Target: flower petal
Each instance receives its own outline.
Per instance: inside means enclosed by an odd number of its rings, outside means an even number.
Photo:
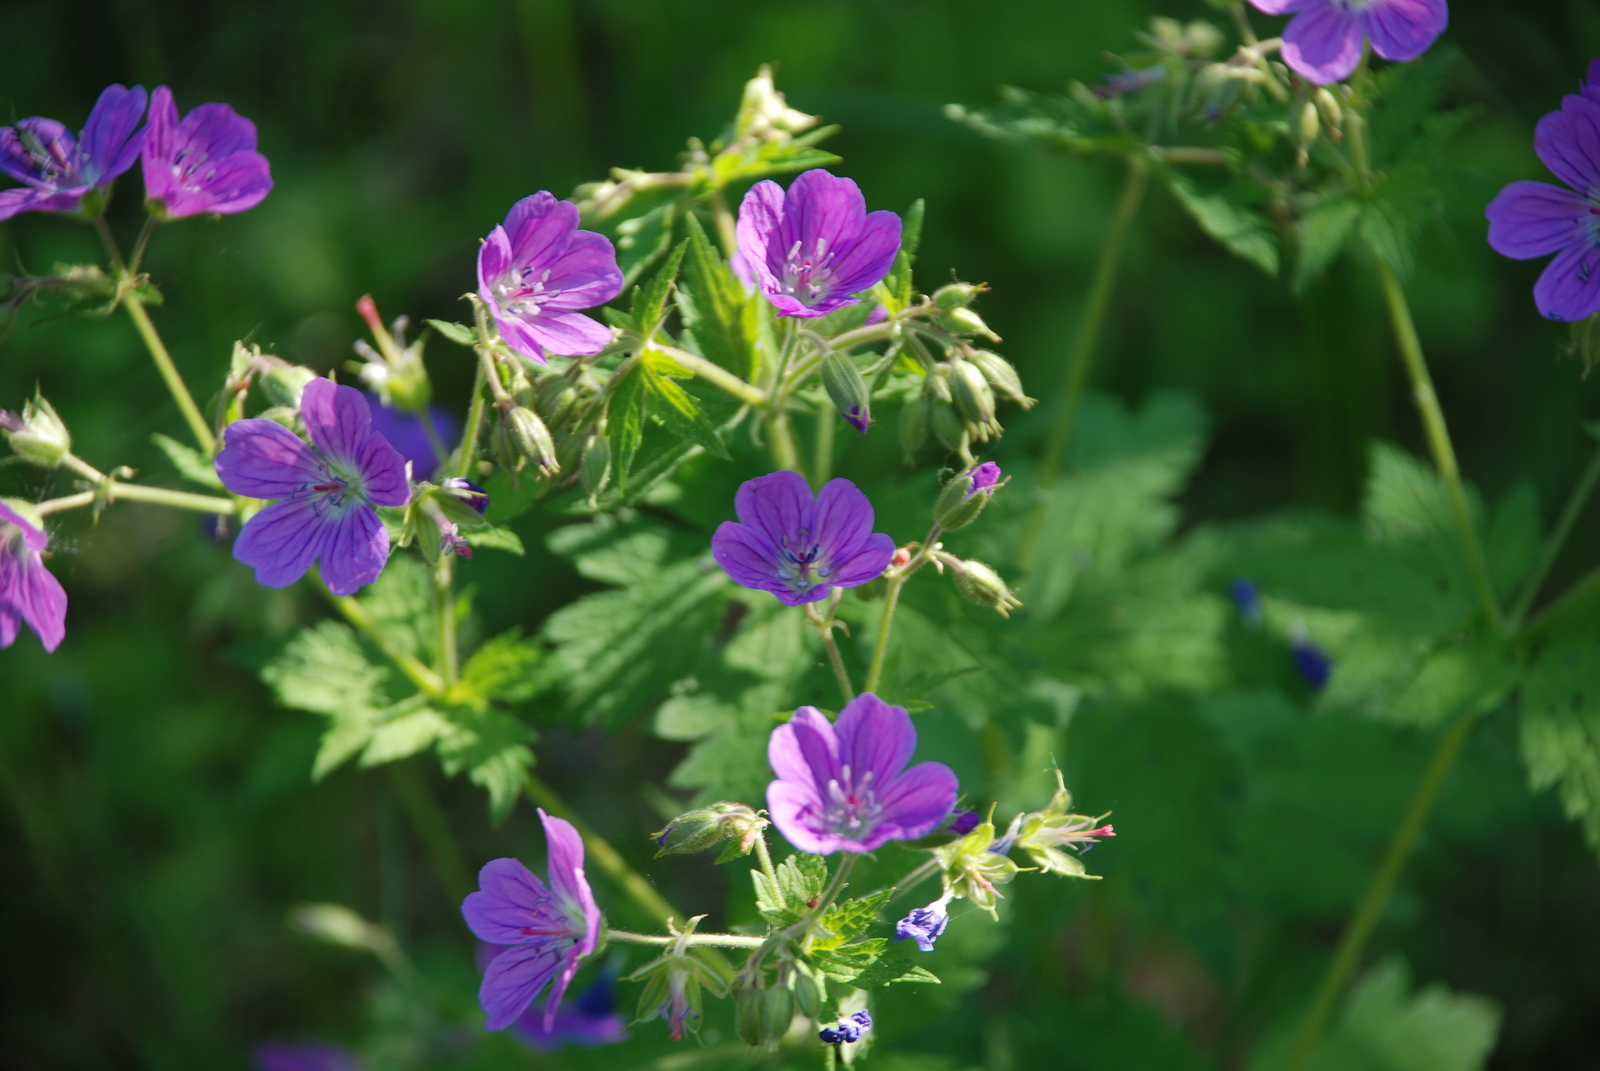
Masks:
[[[38,189],[55,190],[59,183],[45,181],[33,153],[28,150],[18,131],[24,131],[35,140],[45,145],[50,156],[70,161],[75,157],[77,141],[64,124],[52,119],[35,116],[19,120],[12,126],[0,127],[0,172],[17,181]]]
[[[844,707],[835,726],[839,742],[839,762],[850,767],[852,782],[861,786],[865,774],[871,773],[873,787],[881,793],[888,789],[910,760],[916,749],[917,734],[906,708],[889,704],[873,693],[862,693]]]
[[[546,288],[560,292],[547,303],[546,308],[575,310],[604,305],[622,292],[624,277],[618,266],[614,247],[609,239],[598,233],[579,230],[573,233],[565,249],[551,262],[545,266],[549,272]]]
[[[263,509],[247,522],[235,541],[233,552],[235,559],[254,568],[257,582],[265,586],[277,588],[287,587],[300,579],[321,553],[329,527],[319,512],[324,496],[316,495],[276,503]]]
[[[547,838],[549,854],[548,867],[550,887],[569,915],[573,907],[579,908],[582,916],[581,927],[575,935],[579,941],[575,951],[581,956],[592,952],[597,942],[600,914],[584,871],[584,844],[581,836],[569,821],[556,817],[550,817],[541,809],[539,813]]]
[[[509,320],[520,327],[524,336],[532,339],[539,349],[566,356],[580,356],[598,353],[612,342],[613,336],[611,329],[581,312],[553,309],[547,306],[538,316],[497,316],[496,321],[503,329]]]
[[[253,498],[271,500],[282,499],[327,480],[329,473],[325,463],[303,442],[286,428],[272,420],[256,418],[237,421],[229,425],[224,434],[224,448],[216,457],[215,468],[225,487],[233,493]]]
[[[814,706],[801,706],[789,721],[775,728],[769,738],[768,755],[770,766],[778,779],[816,788],[839,776],[838,740],[834,727]]]
[[[736,228],[737,249],[745,266],[755,274],[752,283],[770,296],[777,292],[783,260],[787,250],[777,248],[784,207],[784,190],[772,180],[762,180],[751,187],[742,201]]]
[[[565,948],[556,946],[531,944],[509,947],[490,963],[480,986],[479,1001],[487,1016],[486,1029],[493,1031],[503,1029],[512,1024],[563,966]]]
[[[737,584],[747,588],[769,591],[785,590],[785,586],[777,574],[779,566],[777,552],[756,530],[739,523],[728,521],[720,524],[713,536],[711,544],[713,558]]]
[[[1549,319],[1573,323],[1600,313],[1600,248],[1585,242],[1570,246],[1557,255],[1544,270],[1534,288],[1535,301],[1540,312]]]
[[[383,435],[375,431],[370,433],[362,444],[355,460],[361,476],[363,492],[368,500],[377,505],[395,507],[406,505],[410,499],[410,490],[406,475],[405,459]]]
[[[1559,111],[1549,113],[1540,119],[1535,131],[1535,149],[1540,159],[1558,177],[1578,191],[1591,194],[1600,193],[1600,103],[1577,95],[1567,95]]]
[[[252,121],[240,115],[229,105],[222,103],[204,103],[193,108],[183,119],[179,132],[180,142],[200,149],[213,161],[237,154],[253,151],[257,148],[257,129]]]
[[[48,545],[48,537],[45,531],[37,527],[0,500],[0,522],[11,524],[20,529],[23,534],[23,544],[28,550],[36,552],[45,550]]]
[[[477,263],[480,297],[498,314],[498,303],[493,293],[493,286],[511,267],[512,256],[509,238],[503,227],[497,225],[486,237],[480,247]]]
[[[24,212],[35,210],[51,210],[42,203],[52,198],[52,195],[30,187],[23,187],[0,191],[0,221],[4,221]]]
[[[839,837],[822,832],[822,809],[820,799],[812,792],[802,786],[786,780],[776,780],[769,783],[767,790],[768,810],[774,824],[789,843],[799,851],[817,854],[830,854],[838,848]]]
[[[853,556],[873,532],[874,511],[869,499],[851,480],[836,478],[829,481],[817,495],[812,516],[812,537],[823,549],[823,553],[830,564]]]
[[[144,87],[135,85],[131,90],[119,84],[113,84],[102,92],[85,125],[79,146],[84,162],[84,179],[93,184],[108,182],[129,169],[137,160],[144,144],[145,131],[134,132],[144,115],[147,97]]]
[[[565,248],[569,237],[577,229],[580,217],[576,204],[558,199],[546,190],[517,201],[505,217],[504,228],[510,240],[513,261],[518,265],[535,267],[539,271],[549,267]]]
[[[370,434],[371,424],[370,410],[364,395],[354,387],[339,385],[328,379],[319,377],[307,384],[302,395],[301,416],[313,444],[329,460],[347,465],[355,465]]]
[[[1277,15],[1294,13],[1305,9],[1326,0],[1250,0],[1251,4],[1263,13],[1271,15]]]
[[[1304,8],[1288,25],[1283,35],[1282,56],[1288,66],[1315,84],[1324,85],[1342,80],[1353,72],[1360,58],[1364,37],[1361,17],[1338,10],[1330,4]]]
[[[320,555],[322,579],[334,595],[350,595],[378,578],[386,564],[390,549],[388,532],[374,510],[364,503],[358,502],[347,506],[342,516],[330,516],[327,521],[325,537]]]
[[[1364,13],[1365,29],[1377,54],[1390,61],[1401,62],[1413,60],[1426,51],[1448,26],[1448,9],[1446,0],[1380,0]]]
[[[814,253],[820,240],[828,251],[844,251],[860,232],[865,215],[865,201],[856,183],[852,179],[835,176],[823,169],[814,169],[803,173],[792,183],[785,196],[783,216],[779,230],[780,240],[772,250],[782,257],[798,241],[806,254]]]
[[[867,215],[857,238],[834,264],[837,288],[848,295],[867,290],[883,280],[892,267],[901,245],[902,221],[896,213],[880,210]]]
[[[883,808],[877,831],[865,841],[876,847],[890,839],[916,839],[933,831],[951,811],[958,796],[959,782],[954,772],[943,763],[925,762],[912,767],[899,776],[879,797]],[[879,839],[876,833],[887,829],[889,835]]]
[[[1528,259],[1548,255],[1566,247],[1582,237],[1582,224],[1589,219],[1590,206],[1585,198],[1568,190],[1536,181],[1517,181],[1506,186],[1485,209],[1489,221],[1488,242],[1500,254],[1517,259]]]
[[[895,541],[885,533],[873,533],[861,544],[849,558],[831,561],[832,572],[828,580],[829,585],[843,588],[856,587],[870,582],[883,574],[890,564],[896,549]]]
[[[145,143],[141,152],[141,167],[147,198],[165,200],[172,196],[178,186],[173,172],[172,162],[180,146],[179,139],[180,124],[175,101],[169,87],[163,85],[156,88],[150,98]]]
[[[17,574],[15,587],[8,593],[0,590],[0,599],[9,600],[22,618],[37,635],[47,652],[53,652],[64,639],[67,596],[58,579],[51,574],[38,554],[33,552],[26,552],[23,558],[15,562]]]
[[[231,155],[216,163],[204,178],[204,187],[199,190],[186,189],[174,183],[169,192],[161,198],[167,217],[182,218],[202,213],[235,214],[254,207],[264,200],[273,187],[269,161],[261,153],[250,151]]]
[[[530,330],[522,319],[500,314],[497,310],[493,318],[503,339],[520,355],[540,365],[548,364],[540,337]]]
[[[800,530],[811,526],[814,500],[809,485],[797,472],[781,470],[746,482],[736,492],[735,509],[739,520],[759,533],[778,551],[798,540]]]
[[[525,943],[530,939],[529,928],[547,929],[552,913],[553,895],[543,882],[516,858],[500,858],[485,864],[478,874],[480,889],[465,898],[462,905],[463,916],[468,926],[479,939],[492,944],[513,945]]]

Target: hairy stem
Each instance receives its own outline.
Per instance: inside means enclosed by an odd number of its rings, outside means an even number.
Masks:
[[[1141,204],[1150,168],[1143,156],[1130,156],[1122,190],[1100,253],[1085,308],[1076,333],[1065,376],[1061,386],[1056,419],[1038,468],[1038,487],[1045,492],[1053,488],[1071,441],[1076,415],[1088,383],[1095,352],[1127,236]],[[1042,500],[1028,519],[1017,553],[1016,562],[1024,571],[1032,567],[1043,532],[1047,507]]]
[[[1474,523],[1452,444],[1401,284],[1387,263],[1381,257],[1375,258],[1380,282],[1383,289],[1405,368],[1411,381],[1414,400],[1420,412],[1437,471],[1446,484],[1473,585],[1485,615],[1497,629],[1503,629],[1505,624]]]
[[[459,663],[458,659],[456,625],[456,605],[453,590],[453,564],[449,553],[441,552],[434,573],[434,583],[437,645],[436,658],[437,670],[447,690],[457,681]]]
[[[1397,879],[1471,728],[1477,723],[1476,713],[1462,717],[1443,735],[1403,817],[1395,831],[1380,866],[1325,973],[1314,1002],[1287,1065],[1288,1071],[1302,1071],[1308,1062],[1378,920]]]
[[[445,692],[445,685],[437,673],[414,657],[396,648],[377,626],[364,606],[352,596],[337,596],[330,592],[319,576],[317,586],[346,621],[362,633],[424,694],[433,699],[441,699]]]
[[[816,608],[816,603],[806,605],[806,616],[815,627],[828,655],[831,666],[846,704],[855,698],[854,690],[833,633],[833,614],[824,620]]]
[[[465,429],[458,448],[454,475],[458,478],[467,478],[471,475],[479,441],[482,435],[486,406],[484,392],[487,384],[483,362],[479,361]]]
[[[770,401],[764,391],[705,358],[671,346],[657,345],[654,347],[705,381],[746,404],[755,407],[763,407]]]
[[[783,896],[766,839],[765,833],[761,832],[757,835],[754,846],[754,850],[759,864],[768,882],[770,888],[779,899],[779,908],[783,907]]]
[[[672,946],[680,942],[688,946],[734,948],[758,948],[767,941],[766,937],[715,933],[679,935],[649,935],[607,928],[607,936],[611,941],[652,946]]]
[[[1571,492],[1562,512],[1535,565],[1508,616],[1509,627],[1514,630],[1520,626],[1538,593],[1600,477],[1600,446],[1596,451]]]
[[[117,500],[138,501],[194,511],[226,515],[235,513],[235,502],[231,499],[162,488],[155,488],[109,480],[102,484],[107,502]]]
[[[897,569],[891,568],[885,596],[885,605],[866,680],[863,686],[863,692],[876,693],[879,686],[888,648],[888,643],[901,589],[909,578],[930,559],[931,551],[943,529],[935,525],[918,551],[905,565]]]

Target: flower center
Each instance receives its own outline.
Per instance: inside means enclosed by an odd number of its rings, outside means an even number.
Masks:
[[[797,240],[788,252],[785,262],[782,290],[803,304],[810,306],[834,287],[835,274],[831,264],[835,252],[828,250],[826,238],[817,238],[813,252],[804,252],[802,241]]]
[[[503,311],[509,314],[531,317],[540,315],[543,305],[563,293],[561,288],[546,288],[551,274],[549,268],[537,273],[530,265],[514,269],[501,276],[491,288],[497,303]]]
[[[859,840],[870,831],[884,810],[872,785],[873,771],[863,773],[858,785],[853,778],[851,769],[847,764],[841,770],[842,780],[829,780],[823,818],[826,828],[831,832]]]
[[[42,183],[52,186],[64,185],[63,180],[71,177],[75,171],[74,162],[62,140],[57,138],[45,143],[32,131],[20,125],[13,129],[37,176]]]
[[[1351,14],[1358,14],[1377,5],[1383,0],[1329,0],[1330,6],[1336,10]]]
[[[199,192],[215,177],[216,171],[215,167],[207,168],[204,175],[199,174],[208,161],[208,155],[191,145],[186,145],[178,150],[174,156],[171,168],[172,175],[182,189],[192,192]]]
[[[792,590],[803,593],[821,584],[826,584],[832,573],[831,567],[827,562],[821,545],[813,540],[808,529],[801,528],[792,542],[789,536],[784,536],[780,552],[783,561],[779,568],[779,576]]]

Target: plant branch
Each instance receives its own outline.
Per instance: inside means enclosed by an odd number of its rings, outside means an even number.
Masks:
[[[659,344],[654,347],[702,379],[746,404],[758,408],[767,406],[769,399],[764,391],[705,358],[674,347]]]
[[[1536,564],[1525,582],[1515,603],[1508,614],[1508,626],[1515,631],[1524,619],[1583,509],[1600,477],[1600,446],[1596,451],[1571,492],[1556,525],[1546,543]]]
[[[712,933],[680,935],[649,935],[607,928],[607,935],[610,941],[655,946],[671,946],[681,943],[688,946],[731,948],[760,948],[768,938],[757,936]]]
[[[396,648],[377,626],[364,606],[352,596],[335,596],[317,576],[317,587],[348,622],[367,637],[418,689],[431,699],[443,699],[446,689],[444,683],[438,674],[414,657]]]
[[[918,551],[904,566],[890,569],[885,596],[885,606],[875,643],[873,656],[862,692],[875,693],[880,683],[894,617],[900,592],[906,582],[922,565],[926,564],[942,530],[939,526],[935,525]]]
[[[833,633],[834,622],[832,613],[825,621],[816,609],[816,603],[808,604],[805,609],[807,618],[815,627],[828,655],[830,664],[846,704],[855,698],[854,690]]]

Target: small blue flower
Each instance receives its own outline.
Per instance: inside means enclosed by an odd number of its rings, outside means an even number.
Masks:
[[[1291,637],[1291,646],[1294,665],[1296,670],[1313,691],[1321,691],[1327,684],[1333,668],[1333,659],[1328,653],[1313,642],[1302,632]]]
[[[914,939],[922,952],[933,951],[936,939],[945,931],[949,921],[949,916],[945,906],[948,900],[942,899],[924,907],[914,909],[908,916],[897,923],[895,940]]]
[[[836,1025],[822,1028],[819,1032],[819,1038],[824,1044],[839,1045],[858,1042],[863,1035],[872,1028],[872,1020],[868,1012],[862,1010],[840,1020]]]
[[[1241,578],[1234,581],[1231,588],[1232,596],[1246,624],[1252,629],[1261,627],[1262,622],[1262,610],[1258,591],[1254,583],[1247,579]]]

